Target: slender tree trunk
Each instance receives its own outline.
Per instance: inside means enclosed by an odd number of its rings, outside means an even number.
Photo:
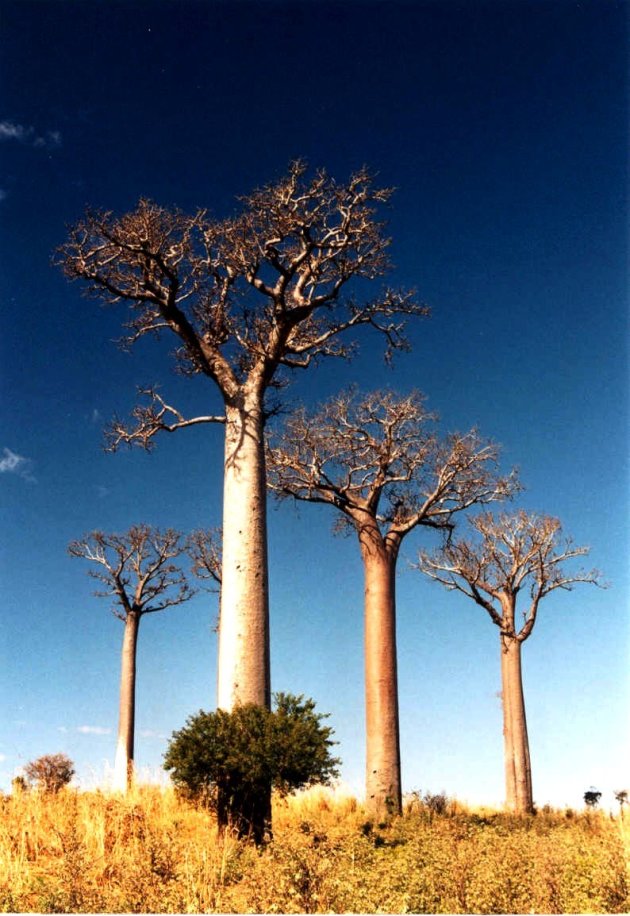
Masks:
[[[521,642],[515,638],[501,634],[501,659],[506,785],[506,808],[518,814],[534,813],[529,745],[522,680],[521,661]]]
[[[118,737],[114,769],[114,788],[125,793],[133,784],[134,757],[135,709],[135,690],[137,642],[141,613],[131,612],[126,617],[121,660],[120,697]]]
[[[386,550],[378,533],[367,534],[360,532],[365,578],[365,681],[366,703],[366,805],[369,812],[377,818],[384,819],[401,813],[402,807],[396,636],[395,581],[396,558]]]
[[[514,811],[516,806],[516,775],[513,748],[513,727],[511,698],[512,694],[509,686],[510,673],[508,659],[508,653],[504,645],[504,640],[501,636],[501,671],[504,751],[505,783],[505,806],[507,810]]]
[[[238,704],[252,703],[270,707],[270,671],[266,507],[266,478],[264,448],[264,422],[260,398],[244,398],[242,405],[226,405],[225,465],[223,527],[223,549],[218,663],[218,707],[229,710]]]

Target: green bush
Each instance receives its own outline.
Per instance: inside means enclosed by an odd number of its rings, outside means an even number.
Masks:
[[[216,810],[220,828],[232,825],[240,836],[252,835],[256,842],[262,842],[264,830],[270,826],[269,794],[271,787],[285,794],[305,786],[329,782],[337,773],[338,759],[330,755],[332,729],[322,724],[325,715],[316,713],[314,701],[279,692],[275,697],[275,711],[252,704],[239,706],[230,712],[220,709],[212,713],[202,711],[188,719],[184,728],[174,733],[165,756],[164,765],[181,795],[198,803],[206,804]]]

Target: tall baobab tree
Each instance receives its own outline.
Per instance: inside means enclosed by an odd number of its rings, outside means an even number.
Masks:
[[[561,524],[557,518],[545,515],[529,514],[522,510],[515,513],[494,515],[488,511],[468,520],[474,535],[469,539],[451,540],[433,553],[421,552],[419,569],[451,590],[458,590],[473,600],[487,612],[500,633],[502,694],[506,787],[506,808],[517,813],[532,813],[534,809],[529,745],[521,669],[521,647],[534,628],[540,601],[555,589],[571,590],[575,583],[584,582],[602,585],[598,570],[565,572],[565,562],[589,553],[589,547],[575,547],[570,538],[562,538]],[[528,591],[528,599],[520,624],[516,614],[517,596]]]
[[[341,336],[361,325],[369,325],[386,338],[387,352],[406,347],[404,320],[428,313],[409,293],[387,289],[371,301],[361,302],[348,293],[352,279],[374,280],[389,271],[389,240],[376,212],[391,197],[391,189],[377,188],[365,168],[340,185],[322,169],[309,178],[304,164],[296,161],[282,179],[243,198],[241,211],[233,217],[214,221],[203,209],[190,216],[141,200],[135,210],[118,218],[107,212],[90,212],[72,229],[57,258],[69,278],[86,282],[86,291],[108,303],[125,302],[131,307],[127,345],[148,334],[173,333],[178,344],[177,362],[185,374],[206,376],[218,390],[226,407],[223,415],[187,418],[153,388],[145,389],[146,400],[135,409],[131,426],[115,420],[109,435],[111,448],[126,442],[149,447],[157,433],[209,422],[225,423],[225,456],[222,575],[218,667],[218,706],[229,710],[237,703],[270,704],[266,495],[266,474],[263,435],[266,414],[265,393],[282,381],[282,370],[305,368],[320,357],[345,357],[350,349]]]
[[[80,540],[71,542],[68,549],[71,556],[89,560],[97,566],[88,570],[89,575],[104,584],[105,588],[94,592],[98,596],[113,599],[112,611],[125,625],[121,662],[119,724],[114,770],[114,787],[122,791],[130,787],[133,780],[134,758],[136,661],[139,626],[142,617],[185,602],[193,593],[182,570],[175,561],[184,551],[186,545],[180,533],[171,529],[162,532],[147,525],[135,525],[122,535],[94,531]]]
[[[450,532],[452,515],[471,506],[510,496],[517,485],[514,474],[502,478],[496,471],[498,446],[482,440],[475,430],[439,439],[433,426],[434,416],[425,410],[423,396],[416,392],[404,397],[383,390],[361,396],[352,391],[337,395],[311,416],[303,408],[292,414],[270,446],[268,459],[270,486],[280,495],[330,505],[341,513],[339,522],[356,530],[364,566],[365,602],[366,803],[375,816],[401,813],[401,785],[396,640],[395,573],[401,542],[418,525]]]

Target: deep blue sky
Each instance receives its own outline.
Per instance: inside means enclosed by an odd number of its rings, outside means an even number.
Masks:
[[[385,368],[378,339],[362,334],[360,355],[350,364],[330,362],[297,378],[289,396],[313,403],[347,384],[422,389],[448,429],[478,428],[504,445],[505,467],[518,464],[527,490],[519,504],[557,515],[612,583],[610,591],[587,588],[551,596],[523,653],[536,801],[577,804],[591,783],[608,793],[628,783],[628,557],[627,106],[627,6],[618,2],[258,2],[41,2],[0,0],[0,182],[2,330],[0,481],[2,513],[2,729],[0,735],[0,787],[33,756],[63,750],[75,759],[83,784],[96,784],[113,757],[122,626],[92,593],[83,565],[65,555],[68,541],[95,527],[120,531],[139,521],[184,528],[221,523],[221,428],[197,428],[160,441],[155,453],[102,453],[102,423],[133,407],[135,386],[154,382],[188,413],[217,408],[217,396],[205,380],[185,380],[172,375],[168,343],[142,342],[130,356],[115,348],[125,309],[99,309],[50,266],[50,255],[87,204],[123,212],[143,196],[187,210],[207,205],[219,218],[233,212],[236,197],[282,174],[290,160],[299,156],[342,179],[365,162],[397,191],[389,214],[396,283],[415,287],[434,315],[410,329],[413,351]],[[409,571],[407,561],[427,538],[422,532],[407,539],[399,582],[399,631],[404,789],[443,790],[474,801],[500,802],[503,792],[498,633],[480,609]],[[273,688],[309,694],[332,716],[347,783],[359,792],[363,781],[362,580],[358,548],[352,539],[333,539],[326,508],[284,506],[270,510]],[[200,596],[188,605],[145,620],[139,646],[138,765],[157,771],[168,735],[192,712],[215,704],[215,598]]]

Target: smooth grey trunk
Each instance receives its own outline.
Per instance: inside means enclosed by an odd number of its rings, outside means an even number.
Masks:
[[[126,615],[121,662],[118,738],[114,768],[114,788],[124,793],[132,786],[134,774],[135,695],[137,642],[141,614],[135,610]]]
[[[501,663],[506,787],[506,808],[518,814],[533,813],[534,809],[529,746],[522,679],[521,660],[521,642],[515,637],[501,634]]]
[[[381,820],[402,813],[402,804],[396,634],[395,577],[396,555],[386,549],[379,533],[364,531],[360,532],[365,580],[365,685],[366,707],[366,806],[369,813]]]
[[[266,478],[264,444],[264,419],[260,394],[246,394],[240,404],[226,404],[224,500],[223,519],[223,552],[218,660],[218,707],[229,711],[239,704],[252,703],[270,708],[269,614],[266,512]]]

